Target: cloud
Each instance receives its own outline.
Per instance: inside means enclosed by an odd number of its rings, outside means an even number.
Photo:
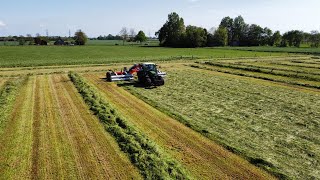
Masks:
[[[201,0],[187,0],[190,2],[194,3],[199,1]]]
[[[5,27],[7,25],[2,21],[0,19],[0,28],[3,27]]]

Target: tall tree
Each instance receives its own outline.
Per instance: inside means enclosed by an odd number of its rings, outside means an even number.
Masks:
[[[274,46],[274,45],[279,47],[281,44],[282,37],[280,31],[276,31],[272,36],[272,40],[270,44],[268,45],[273,46]]]
[[[233,21],[234,23],[233,19],[228,16],[228,17],[223,18],[219,26],[219,27],[224,28],[226,28],[228,32],[228,45],[232,45],[233,37]]]
[[[311,47],[313,47],[318,48],[320,45],[320,33],[317,31],[311,31],[310,35]]]
[[[210,44],[212,46],[226,46],[228,43],[228,32],[227,28],[221,26],[221,27],[218,28],[214,33],[212,37],[208,39],[208,44]]]
[[[287,31],[283,36],[283,40],[282,43],[283,45],[288,44],[290,46],[300,47],[301,43],[303,39],[303,32],[298,30]]]
[[[234,19],[233,28],[234,35],[233,36],[233,41],[236,42],[234,43],[240,45],[241,44],[240,40],[242,39],[245,34],[244,35],[246,27],[247,26],[242,16],[239,16]]]
[[[123,27],[120,32],[120,36],[121,36],[123,41],[123,45],[125,45],[125,41],[127,41],[129,34],[128,33],[128,29],[125,27]]]
[[[204,29],[200,27],[192,26],[187,26],[186,30],[185,41],[184,46],[189,47],[194,47],[192,48],[198,47],[202,47],[206,46],[207,40],[207,31]]]
[[[147,38],[144,32],[143,31],[139,31],[137,35],[135,37],[135,41],[137,41],[141,43],[147,41]]]
[[[130,30],[130,36],[129,34],[130,41],[134,41],[136,34],[135,30],[132,28]]]
[[[185,32],[186,31],[183,18],[180,18],[178,14],[174,12],[168,15],[168,19],[166,22],[158,32],[156,32],[156,36],[158,36],[160,43],[160,45],[165,46],[173,47],[177,47],[181,46],[181,38],[182,36]]]
[[[76,45],[85,45],[88,39],[87,35],[81,30],[78,30],[75,34],[75,41]]]
[[[266,45],[268,45],[273,46],[271,45],[272,43],[272,37],[273,33],[271,29],[267,27],[266,26],[263,30],[262,37],[260,45],[264,46]]]
[[[246,39],[247,41],[247,45],[250,46],[258,46],[260,45],[262,40],[262,36],[263,32],[264,32],[262,27],[258,25],[254,24],[253,24],[249,26],[248,35]]]

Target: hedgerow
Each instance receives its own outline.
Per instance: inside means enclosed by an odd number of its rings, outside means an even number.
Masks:
[[[191,179],[186,171],[180,164],[163,153],[154,142],[150,140],[133,126],[128,123],[124,118],[119,115],[116,111],[97,91],[97,90],[90,85],[79,75],[71,71],[68,75],[90,109],[99,119],[106,129],[116,140],[121,150],[127,154],[130,160],[139,170],[142,176],[146,179]]]

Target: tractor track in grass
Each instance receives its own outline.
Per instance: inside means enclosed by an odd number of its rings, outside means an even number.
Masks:
[[[45,76],[31,76],[28,81],[19,91],[15,104],[15,108],[10,117],[10,125],[5,130],[5,136],[0,138],[0,148],[1,152],[0,159],[0,179],[133,179],[142,179],[136,168],[130,162],[126,155],[122,153],[114,139],[107,133],[94,115],[92,115],[75,88],[66,75],[47,75]]]
[[[90,83],[94,84],[103,94],[127,120],[138,128],[170,154],[180,162],[198,179],[272,179],[273,177],[265,172],[254,166],[240,157],[229,152],[220,146],[202,136],[173,119],[162,113],[113,83],[108,83],[101,79],[104,75],[94,74],[85,74],[84,77],[88,79]]]

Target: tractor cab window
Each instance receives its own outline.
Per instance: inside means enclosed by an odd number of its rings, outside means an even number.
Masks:
[[[145,70],[150,71],[155,71],[156,73],[156,66],[153,64],[145,64],[144,66]]]

